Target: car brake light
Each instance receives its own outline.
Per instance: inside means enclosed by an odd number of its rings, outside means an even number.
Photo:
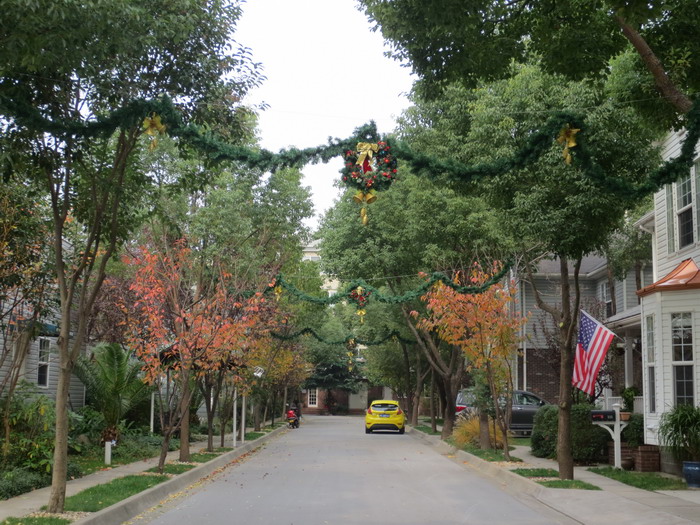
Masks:
[[[465,410],[466,407],[464,406],[457,406],[456,409],[456,413],[460,413],[461,411]]]
[[[397,415],[399,415],[403,413],[401,409],[399,407],[397,410]]]
[[[372,412],[371,408],[368,408],[367,410],[367,414],[370,414],[371,416]]]

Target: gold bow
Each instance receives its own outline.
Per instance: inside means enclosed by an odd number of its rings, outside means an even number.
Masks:
[[[151,136],[154,136],[159,133],[161,134],[165,132],[166,127],[162,122],[160,116],[154,113],[153,113],[151,117],[146,117],[143,122],[143,126],[145,133]]]
[[[357,144],[357,150],[359,154],[356,164],[362,165],[366,159],[372,159],[374,153],[377,153],[379,150],[379,146],[375,143],[371,143],[361,142]]]
[[[275,296],[277,301],[279,301],[281,296],[283,292],[283,290],[282,286],[277,285],[274,289]]]
[[[146,117],[144,120],[142,125],[144,129],[145,133],[153,137],[149,146],[149,150],[153,150],[157,145],[157,140],[155,136],[158,134],[164,134],[166,127],[162,122],[160,116],[154,113],[153,113],[151,117]]]
[[[360,316],[360,323],[363,324],[364,322],[364,316],[366,315],[366,311],[363,309],[361,309],[357,311],[357,315]]]
[[[569,124],[568,124],[562,128],[556,140],[560,144],[564,144],[563,156],[565,161],[567,165],[570,165],[572,161],[572,157],[570,152],[570,148],[577,146],[576,139],[576,134],[581,130],[576,128],[571,128]]]

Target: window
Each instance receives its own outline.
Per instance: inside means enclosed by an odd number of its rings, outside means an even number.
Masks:
[[[648,409],[650,413],[656,413],[656,394],[655,389],[656,385],[655,376],[655,366],[649,366],[647,370],[648,370],[648,376],[647,389],[646,396],[648,400]]]
[[[682,366],[673,366],[675,393],[675,405],[687,404],[694,405],[692,367],[691,365],[684,365]]]
[[[655,353],[654,330],[654,317],[651,315],[646,317],[645,334],[645,341],[647,360],[648,363],[655,363]]]
[[[308,394],[307,405],[310,407],[318,407],[317,391],[318,393],[317,388],[309,388],[307,396]]]
[[[50,339],[40,338],[39,343],[38,363],[37,370],[37,385],[41,387],[49,387],[49,370],[50,348]]]
[[[684,313],[676,313],[672,314],[672,358],[674,362],[679,362],[692,361],[692,322],[691,313],[686,312]]]
[[[694,243],[694,223],[692,179],[690,173],[676,183],[676,207],[678,239],[678,245],[679,249]]]
[[[690,312],[683,313],[675,313],[671,316],[673,373],[675,404],[694,404],[694,390],[693,367],[691,363],[693,358],[692,337],[692,317]]]
[[[611,317],[614,313],[612,307],[612,301],[610,291],[609,283],[606,281],[599,284],[599,300],[605,304],[606,310],[606,317]]]
[[[655,366],[652,364],[655,362],[654,319],[653,314],[645,317],[645,341],[647,364],[647,379],[646,396],[648,403],[648,409],[650,413],[656,413],[656,395]]]

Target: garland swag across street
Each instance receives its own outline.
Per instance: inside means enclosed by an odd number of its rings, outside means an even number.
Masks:
[[[502,174],[514,169],[522,169],[535,162],[557,141],[564,146],[563,156],[566,163],[579,170],[603,189],[621,198],[638,198],[650,194],[687,173],[692,165],[695,147],[700,139],[700,103],[696,100],[685,121],[686,132],[679,156],[663,163],[643,181],[637,184],[607,173],[587,148],[585,121],[582,116],[571,112],[557,112],[530,135],[526,143],[509,158],[499,158],[492,162],[469,165],[414,150],[402,141],[389,147],[386,139],[381,139],[373,122],[356,129],[352,137],[345,139],[329,139],[327,145],[302,149],[291,148],[274,153],[267,150],[230,144],[190,123],[186,124],[179,109],[166,96],[150,100],[138,99],[107,114],[101,114],[89,120],[49,118],[29,101],[16,97],[0,96],[0,115],[17,127],[39,134],[47,133],[63,140],[72,136],[86,137],[108,137],[118,129],[141,128],[141,132],[153,136],[166,133],[196,148],[213,161],[229,160],[267,171],[327,161],[338,156],[345,158],[346,163],[343,169],[344,183],[362,193],[356,197],[366,203],[374,197],[372,192],[388,188],[395,178],[398,159],[410,164],[415,173],[426,176],[444,173],[457,180],[467,182]],[[387,172],[380,163],[375,169],[365,171],[366,161],[378,158],[391,169]],[[369,153],[363,143],[369,144]]]

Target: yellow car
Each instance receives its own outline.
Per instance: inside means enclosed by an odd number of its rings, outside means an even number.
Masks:
[[[401,434],[405,433],[406,416],[399,406],[398,402],[393,400],[374,400],[366,411],[365,420],[365,431],[367,434],[371,433],[375,430],[397,430]]]

